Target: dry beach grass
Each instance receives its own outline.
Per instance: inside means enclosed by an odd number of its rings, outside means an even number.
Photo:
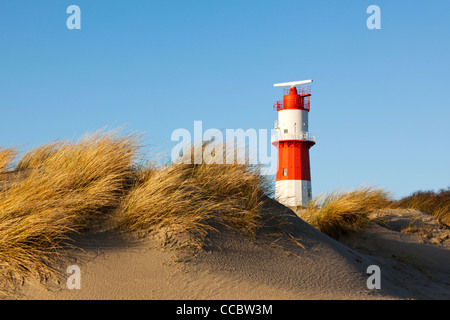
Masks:
[[[181,247],[200,248],[207,233],[219,224],[237,230],[252,236],[261,224],[260,207],[263,198],[269,190],[264,176],[260,175],[257,167],[237,164],[225,165],[202,164],[198,165],[173,164],[157,168],[154,164],[139,167],[136,162],[139,148],[139,137],[135,135],[121,136],[116,132],[104,132],[100,131],[76,141],[55,142],[31,150],[22,157],[12,173],[14,177],[0,192],[0,243],[1,277],[13,280],[28,277],[46,278],[54,274],[51,258],[62,253],[69,244],[72,236],[101,222],[104,227],[117,227],[129,232],[164,232],[165,239],[170,236]],[[8,168],[15,154],[14,149],[6,149],[1,151],[2,168]]]
[[[0,174],[9,171],[12,162],[16,155],[16,150],[13,148],[6,148],[0,147]]]
[[[149,232],[164,232],[163,238],[167,240],[169,236],[181,246],[187,246],[195,248],[201,248],[208,232],[216,230],[216,226],[221,225],[238,230],[247,235],[253,236],[262,223],[260,208],[263,198],[266,194],[266,182],[264,177],[258,173],[258,169],[251,166],[234,164],[226,165],[202,164],[173,164],[157,170],[148,169],[141,173],[144,177],[138,180],[135,185],[125,197],[122,202],[117,216],[119,224],[129,230]],[[177,235],[187,236],[183,243]]]
[[[301,213],[301,217],[306,221],[331,237],[338,239],[346,232],[357,231],[364,227],[369,220],[367,215],[372,211],[385,208],[389,206],[391,202],[389,194],[385,191],[379,188],[369,187],[362,187],[351,191],[336,191],[329,194],[321,195],[313,199],[305,210]]]
[[[435,217],[441,222],[450,227],[450,187],[447,187],[447,189],[442,189],[437,192],[433,191],[418,191],[413,193],[409,196],[403,198],[394,203],[394,207],[401,208],[408,208],[420,210],[425,212]]]
[[[271,239],[270,249],[282,248],[283,236],[300,244],[293,249],[295,258],[303,255],[302,272],[314,278],[308,268],[308,242],[319,247],[326,243],[330,254],[352,260],[345,248],[323,234],[339,240],[346,233],[363,230],[370,221],[370,213],[382,209],[404,206],[422,208],[425,202],[427,209],[444,221],[448,214],[448,193],[417,195],[413,197],[414,201],[393,201],[387,191],[371,187],[360,188],[354,191],[336,192],[316,198],[299,214],[310,226],[299,219],[287,208],[270,199],[271,185],[267,177],[260,174],[259,167],[236,163],[222,165],[206,162],[199,164],[172,164],[160,165],[151,161],[145,165],[140,164],[140,136],[135,134],[122,135],[118,130],[94,132],[75,141],[54,142],[29,151],[14,165],[17,152],[14,148],[0,148],[0,280],[4,285],[38,278],[42,282],[57,275],[56,260],[78,245],[75,239],[83,238],[88,233],[99,233],[113,230],[113,234],[156,235],[163,246],[170,243],[172,247],[198,250],[207,246],[206,239],[217,242],[213,244],[220,248],[225,265],[231,262],[230,257],[242,250],[243,257],[236,258],[246,264],[248,246],[238,239],[256,239],[262,235]],[[231,255],[225,255],[230,242],[220,240],[229,230],[234,235],[231,241],[239,241]],[[253,258],[252,266],[269,263],[267,253],[260,253]],[[298,270],[298,261],[288,260],[286,265],[293,278]],[[324,259],[324,266],[341,260],[328,261],[322,257],[311,264],[311,268],[322,268],[318,261]],[[346,283],[351,283],[352,262],[345,262],[349,267]],[[288,216],[289,223],[282,219],[274,222],[274,217]],[[140,257],[126,251],[125,256],[131,256],[139,261]],[[199,149],[192,149],[191,157],[195,157]],[[297,241],[303,238],[307,246]],[[274,270],[279,266],[274,259]],[[283,277],[278,271],[276,277]],[[174,283],[174,293],[178,290]],[[200,152],[207,146],[203,145]]]
[[[130,177],[137,148],[137,138],[133,136],[120,137],[113,133],[99,132],[82,138],[79,142],[66,141],[53,143],[30,151],[20,161],[14,174],[15,179],[0,191],[0,256],[1,266],[0,273],[2,278],[21,279],[27,276],[46,277],[53,273],[50,258],[55,254],[60,254],[63,247],[69,243],[70,235],[85,228],[95,219],[101,218],[111,208],[116,207]]]

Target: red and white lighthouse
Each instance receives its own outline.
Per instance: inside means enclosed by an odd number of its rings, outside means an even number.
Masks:
[[[309,150],[315,143],[315,137],[309,134],[308,129],[308,115],[310,108],[311,87],[307,86],[300,86],[312,82],[312,80],[305,80],[293,82],[274,84],[275,87],[285,87],[283,100],[274,103],[274,107],[278,112],[278,119],[275,123],[276,136],[272,137],[272,144],[278,148],[278,159],[275,190],[275,199],[286,206],[292,207],[301,206],[307,206],[312,197],[310,166]]]

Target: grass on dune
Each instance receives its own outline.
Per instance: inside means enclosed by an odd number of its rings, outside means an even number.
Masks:
[[[13,148],[6,148],[0,147],[0,174],[7,172],[11,169],[11,163],[14,159],[16,156],[17,151]]]
[[[411,195],[394,202],[393,206],[399,208],[407,208],[420,210],[425,212],[435,217],[442,223],[450,227],[450,187],[447,187],[447,189],[442,189],[437,192],[431,191],[418,191],[411,194]]]
[[[111,208],[117,206],[119,199],[131,177],[138,146],[138,138],[132,135],[121,137],[115,132],[98,132],[92,135],[88,135],[76,142],[68,141],[53,143],[30,151],[20,161],[15,172],[16,178],[0,191],[0,275],[11,279],[29,276],[44,276],[53,273],[48,263],[51,255],[57,253],[62,246],[68,243],[69,235],[86,227],[94,220],[101,217]]]
[[[33,277],[45,278],[55,274],[51,266],[55,256],[63,254],[73,235],[93,226],[103,226],[119,227],[125,231],[144,232],[160,231],[167,236],[171,236],[180,247],[198,248],[203,246],[206,235],[221,225],[240,231],[248,235],[254,235],[262,223],[260,207],[270,187],[266,177],[259,173],[258,167],[243,164],[217,165],[209,163],[198,164],[172,164],[159,167],[152,165],[141,167],[137,165],[140,138],[134,135],[121,136],[116,132],[106,132],[100,131],[76,141],[54,142],[34,149],[24,155],[14,169],[9,164],[15,153],[9,150],[2,150],[3,166],[11,176],[8,181],[0,190],[0,277],[12,280]]]
[[[271,195],[271,184],[267,177],[260,174],[259,167],[237,161],[238,153],[235,149],[232,154],[224,154],[223,164],[217,164],[209,160],[196,165],[193,160],[207,149],[211,150],[211,145],[205,144],[200,148],[192,148],[186,154],[185,163],[158,166],[151,162],[145,167],[137,165],[140,146],[140,137],[135,135],[120,135],[118,131],[105,132],[100,131],[75,141],[54,142],[34,149],[24,155],[14,169],[12,162],[16,156],[16,148],[0,148],[0,278],[23,279],[29,276],[46,277],[53,274],[52,257],[63,253],[73,234],[98,225],[119,227],[126,232],[155,233],[162,236],[163,243],[171,242],[182,248],[187,247],[197,249],[204,245],[207,235],[223,226],[253,237],[265,221],[261,209],[266,196]],[[448,217],[449,190],[435,194],[419,192],[406,199],[394,202],[384,190],[366,186],[353,191],[335,192],[315,198],[301,215],[303,219],[323,232],[337,239],[347,232],[361,229],[368,221],[368,212],[392,206],[414,207],[442,217]],[[230,164],[226,164],[230,158],[236,160]]]
[[[269,193],[269,183],[264,176],[259,173],[258,167],[245,164],[217,164],[205,162],[201,164],[172,164],[156,170],[150,169],[143,171],[144,178],[130,191],[121,204],[118,217],[121,225],[131,230],[149,232],[159,231],[163,230],[165,236],[171,236],[180,247],[188,246],[196,249],[203,245],[206,235],[220,225],[234,229],[251,236],[255,234],[262,223],[261,213],[260,209],[264,196]]]
[[[368,215],[371,211],[388,207],[391,202],[389,194],[382,189],[378,189],[373,187],[362,187],[355,190],[342,192],[336,191],[329,194],[319,196],[312,200],[307,208],[301,215],[303,219],[324,233],[338,240],[345,233],[359,230],[367,224],[368,220]]]
[[[361,230],[369,221],[368,214],[375,210],[389,208],[408,208],[421,210],[435,217],[443,224],[450,225],[450,188],[442,189],[438,192],[428,191],[418,191],[407,197],[397,200],[393,200],[389,193],[380,188],[368,187],[363,187],[352,191],[336,191],[325,195],[321,195],[312,200],[307,208],[300,213],[301,217],[306,221],[324,233],[336,239],[348,232]]]

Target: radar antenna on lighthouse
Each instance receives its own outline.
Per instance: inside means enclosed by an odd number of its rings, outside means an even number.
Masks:
[[[297,85],[301,85],[314,82],[312,81],[314,80],[300,80],[302,81],[297,81],[281,83],[274,84],[274,87],[293,87]]]
[[[281,203],[289,207],[307,206],[312,198],[310,167],[309,149],[315,144],[315,137],[309,134],[308,129],[308,115],[310,108],[311,87],[307,86],[301,86],[312,82],[312,80],[297,81],[274,84],[274,87],[289,87],[284,89],[284,93],[283,100],[274,103],[274,107],[278,112],[278,120],[275,125],[277,135],[272,138],[272,144],[278,148],[278,159],[275,192],[275,199]]]

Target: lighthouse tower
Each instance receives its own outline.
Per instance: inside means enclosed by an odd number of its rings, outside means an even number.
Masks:
[[[303,206],[307,206],[312,197],[310,167],[309,149],[315,144],[315,137],[309,134],[308,129],[308,115],[310,108],[311,87],[307,86],[300,86],[312,82],[312,80],[300,81],[274,84],[275,87],[285,87],[283,100],[274,103],[274,107],[278,112],[278,119],[275,123],[276,136],[272,136],[272,144],[278,148],[278,161],[275,190],[275,199],[286,206],[290,207]]]

